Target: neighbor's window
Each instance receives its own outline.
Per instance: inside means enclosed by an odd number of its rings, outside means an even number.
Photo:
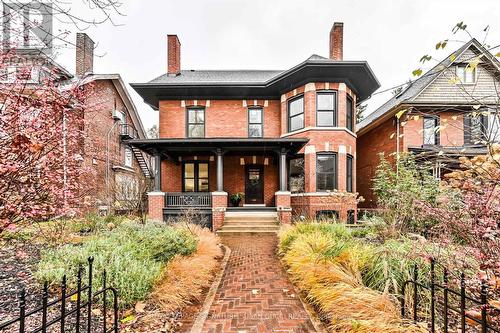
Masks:
[[[326,154],[317,154],[317,164],[316,168],[317,174],[317,191],[324,191],[337,189],[337,154],[333,153]]]
[[[490,113],[488,117],[488,141],[491,143],[500,143],[500,111],[490,110]]]
[[[192,162],[183,162],[183,192],[209,192],[209,171],[207,162],[201,162],[196,161]]]
[[[488,126],[488,116],[483,114],[479,114],[473,113],[474,114],[464,115],[464,141],[466,145],[476,145],[485,143]]]
[[[347,96],[346,105],[346,126],[348,130],[353,131],[354,129],[354,121],[355,115],[353,99],[349,96]]]
[[[317,126],[322,127],[330,127],[337,126],[336,101],[336,92],[317,92]]]
[[[191,108],[187,110],[187,136],[191,138],[203,138],[205,135],[205,109],[201,108]]]
[[[304,128],[304,99],[302,95],[301,97],[293,99],[294,100],[289,101],[288,105],[289,117],[289,131],[293,131],[298,130]]]
[[[129,147],[125,147],[125,151],[124,158],[125,158],[124,162],[125,166],[130,167],[132,167],[132,163],[133,159],[132,149]]]
[[[248,136],[251,137],[263,137],[263,112],[262,108],[251,108],[247,111],[249,112],[248,117]]]
[[[439,125],[439,119],[436,117],[431,116],[427,116],[423,118],[423,144],[426,145],[435,145],[439,144],[439,138],[438,134],[437,129]]]
[[[456,75],[460,81],[460,83],[467,84],[475,83],[476,79],[476,68],[475,68],[471,70],[471,69],[467,67],[467,64],[461,64],[456,66]]]
[[[349,192],[353,192],[353,158],[351,155],[347,155],[346,164],[346,191]]]
[[[304,157],[297,157],[299,158],[294,158],[290,160],[289,167],[289,188],[292,193],[297,193],[304,192],[305,187],[304,164]]]

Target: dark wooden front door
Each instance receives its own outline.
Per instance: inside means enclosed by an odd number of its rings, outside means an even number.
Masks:
[[[263,166],[261,165],[246,165],[245,196],[245,204],[264,204],[264,192],[263,194],[264,186],[264,179]]]

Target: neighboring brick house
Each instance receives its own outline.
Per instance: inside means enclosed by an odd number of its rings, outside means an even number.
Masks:
[[[125,139],[142,139],[147,138],[136,108],[128,92],[125,84],[119,74],[93,74],[94,43],[85,33],[78,33],[76,43],[76,72],[74,76],[48,56],[35,50],[25,50],[16,52],[16,62],[6,67],[0,75],[0,84],[11,84],[21,72],[27,83],[27,92],[38,87],[47,76],[51,76],[62,91],[69,84],[78,84],[89,91],[84,104],[82,150],[83,164],[87,170],[82,191],[78,194],[81,199],[80,209],[82,213],[87,211],[124,212],[135,210],[141,199],[141,190],[145,192],[148,181],[151,177],[149,157],[137,149],[124,144]],[[71,131],[71,126],[66,127]]]
[[[79,80],[81,85],[90,90],[85,105],[85,133],[84,164],[93,170],[93,178],[86,188],[85,203],[100,210],[115,213],[135,211],[138,207],[142,198],[142,192],[149,190],[150,168],[150,160],[148,155],[135,148],[125,144],[124,140],[133,139],[145,139],[146,135],[137,110],[124,82],[119,74],[95,74],[93,70],[94,55],[94,43],[85,33],[78,33],[76,44],[76,74],[74,80]]]
[[[438,178],[459,166],[458,156],[473,156],[487,153],[487,144],[500,141],[499,123],[500,73],[500,62],[476,40],[472,39],[418,79],[413,82],[358,124],[358,159],[357,163],[358,191],[365,200],[360,207],[376,207],[376,199],[372,191],[372,181],[380,160],[379,154],[382,153],[394,162],[394,157],[397,153],[414,152],[418,160],[432,162],[434,175]]]
[[[365,61],[343,61],[343,23],[335,23],[330,33],[330,59],[314,55],[291,69],[278,71],[260,70],[180,70],[180,43],[176,35],[168,35],[168,72],[149,82],[131,85],[151,107],[159,111],[159,139],[129,140],[131,145],[156,156],[156,165],[161,166],[156,172],[155,191],[149,194],[149,214],[152,219],[163,219],[172,214],[178,214],[185,206],[196,207],[211,215],[215,231],[222,226],[226,210],[239,209],[229,207],[231,194],[244,193],[242,209],[258,211],[261,207],[277,211],[282,223],[290,223],[292,215],[337,215],[341,220],[354,222],[356,218],[356,163],[355,106],[368,98],[380,85]]]

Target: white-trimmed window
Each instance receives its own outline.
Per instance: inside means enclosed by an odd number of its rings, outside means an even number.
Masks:
[[[133,160],[133,156],[132,149],[129,147],[125,147],[124,162],[125,166],[130,167],[132,167]]]
[[[437,117],[433,116],[425,116],[423,119],[423,144],[426,145],[438,145],[439,143],[439,137],[438,132],[439,120]]]
[[[456,75],[460,83],[465,84],[474,84],[476,81],[476,68],[472,69],[468,68],[467,64],[460,64],[456,66]]]

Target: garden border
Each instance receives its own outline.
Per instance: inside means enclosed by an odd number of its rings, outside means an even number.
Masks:
[[[190,333],[201,333],[205,322],[208,316],[210,307],[213,303],[214,299],[222,280],[228,262],[231,254],[231,249],[223,244],[224,252],[224,257],[221,265],[221,269],[218,274],[216,278],[213,282],[206,297],[201,310],[191,328]]]

